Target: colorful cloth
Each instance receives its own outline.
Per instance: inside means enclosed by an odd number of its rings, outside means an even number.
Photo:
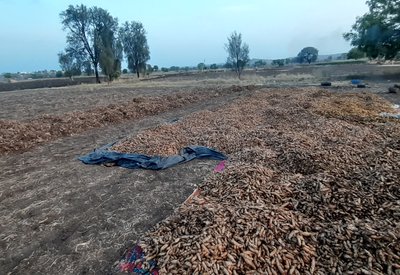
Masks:
[[[118,267],[119,271],[124,272],[129,272],[134,274],[153,275],[159,275],[159,270],[157,267],[157,261],[155,260],[146,261],[145,253],[139,244],[136,244],[133,248],[126,253],[124,257],[119,263]]]
[[[225,164],[226,164],[225,160],[222,161],[215,167],[214,172],[217,173],[221,173],[225,168]]]

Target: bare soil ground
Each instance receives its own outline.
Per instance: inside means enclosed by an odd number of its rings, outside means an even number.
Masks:
[[[3,92],[0,95],[1,99],[0,104],[0,119],[10,119],[21,120],[30,118],[45,114],[62,114],[73,111],[82,111],[105,106],[111,103],[116,104],[128,102],[135,98],[143,96],[162,95],[173,92],[175,88],[161,88],[157,89],[146,87],[140,89],[126,83],[117,83],[110,85],[103,83],[101,84],[86,84],[77,86],[46,89]]]
[[[123,251],[159,222],[168,217],[211,172],[216,163],[212,161],[197,161],[162,171],[145,171],[82,165],[76,158],[104,144],[135,135],[144,130],[171,123],[195,112],[217,108],[245,95],[247,91],[234,86],[229,93],[182,105],[178,108],[148,114],[132,120],[120,120],[75,133],[71,136],[60,135],[55,139],[50,139],[33,148],[0,156],[0,274],[89,274],[103,274],[112,272],[112,264],[121,257]],[[206,76],[182,76],[148,81],[95,85],[84,85],[62,88],[29,90],[0,93],[0,119],[14,120],[20,123],[36,119],[42,115],[59,116],[73,112],[88,112],[95,108],[105,108],[111,104],[120,105],[139,97],[151,98],[167,95],[176,92],[186,96],[197,89],[214,91],[233,85],[302,86],[317,85],[325,77],[308,71],[295,71],[295,73],[279,72],[274,75],[246,75],[241,82],[218,73]],[[396,79],[371,82],[371,88],[358,90],[356,92],[369,91],[382,94]],[[354,90],[344,79],[337,79],[337,86],[327,90],[334,91]],[[400,103],[400,94],[385,95],[393,102]]]
[[[170,214],[193,190],[212,169],[214,161],[197,161],[159,172],[90,166],[84,165],[78,161],[77,157],[107,143],[120,139],[144,129],[176,120],[190,113],[210,108],[215,108],[239,96],[240,92],[221,97],[217,100],[209,100],[183,107],[177,110],[135,121],[89,131],[81,135],[61,139],[44,145],[25,153],[1,157],[0,190],[1,214],[0,237],[0,274],[23,274],[27,272],[45,274],[66,274],[105,273],[109,272],[113,263],[120,257],[123,250],[128,244],[134,242],[140,235]]]

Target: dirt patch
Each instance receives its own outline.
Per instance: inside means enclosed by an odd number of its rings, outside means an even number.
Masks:
[[[113,148],[123,151],[164,154],[174,152],[179,148],[189,144],[210,146],[230,155],[231,162],[222,174],[209,177],[200,188],[200,194],[143,237],[141,242],[148,256],[159,261],[161,274],[199,274],[204,273],[227,274],[241,274],[246,272],[267,273],[315,274],[354,272],[399,273],[400,247],[397,240],[400,233],[400,195],[398,191],[400,152],[392,147],[400,133],[400,121],[380,118],[379,113],[390,108],[390,104],[371,94],[367,95],[331,93],[316,89],[260,90],[215,112],[201,112],[190,116],[174,125],[165,125],[144,131]]]
[[[191,113],[207,109],[213,110],[221,105],[238,97],[240,93],[231,93],[224,97],[206,100],[164,113],[142,119],[90,130],[81,135],[63,138],[44,144],[22,154],[14,154],[0,157],[0,215],[2,219],[0,226],[0,274],[24,274],[28,273],[47,274],[105,274],[111,271],[112,264],[121,257],[125,248],[129,247],[143,234],[157,223],[169,216],[178,205],[182,203],[213,169],[216,161],[195,161],[163,171],[147,171],[84,165],[78,161],[77,157],[105,144],[136,133],[147,128],[175,121]]]
[[[228,95],[232,93],[231,89],[217,89],[207,91],[192,91],[192,93],[175,93],[163,96],[143,97],[138,97],[133,99],[129,102],[122,104],[105,106],[86,111],[79,111],[68,113],[61,115],[43,115],[27,121],[0,120],[0,154],[8,153],[18,151],[24,151],[38,144],[47,142],[65,136],[81,133],[86,130],[120,122],[128,120],[133,120],[142,118],[146,116],[158,114],[170,110],[213,98],[216,98]],[[238,87],[237,92],[254,89],[252,87],[246,88]]]

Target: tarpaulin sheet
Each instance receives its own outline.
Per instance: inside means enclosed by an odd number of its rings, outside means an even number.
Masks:
[[[154,170],[161,170],[186,162],[196,159],[203,159],[224,160],[228,158],[225,155],[215,150],[201,146],[189,146],[182,149],[179,155],[167,156],[166,157],[160,156],[149,156],[141,154],[129,153],[123,153],[110,150],[110,147],[114,145],[114,143],[112,143],[95,150],[95,151],[79,158],[83,163],[95,165],[110,164],[131,169],[138,169],[138,168]]]

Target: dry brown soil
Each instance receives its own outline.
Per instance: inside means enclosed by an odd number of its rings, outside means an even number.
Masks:
[[[141,234],[171,214],[176,207],[181,204],[206,175],[212,172],[216,161],[196,161],[163,171],[129,170],[115,167],[89,166],[82,164],[76,158],[104,144],[121,139],[147,128],[167,123],[171,123],[193,112],[208,109],[213,109],[240,96],[240,91],[219,98],[200,102],[154,116],[147,117],[137,121],[129,121],[119,124],[91,130],[79,135],[63,138],[42,145],[24,153],[17,153],[0,157],[0,218],[0,274],[27,274],[65,274],[106,273],[110,271],[113,263],[119,259],[125,248],[138,239]],[[78,100],[71,105],[65,104],[65,110],[77,108]],[[38,109],[44,108],[38,103]],[[168,88],[161,92],[166,93]]]
[[[214,109],[241,96],[240,90],[228,95],[192,104],[156,115],[90,130],[74,136],[61,138],[41,145],[23,153],[16,153],[0,157],[0,274],[102,274],[110,272],[113,263],[118,260],[125,248],[131,245],[145,232],[172,213],[202,181],[204,177],[210,174],[216,163],[212,161],[195,161],[163,171],[130,170],[114,167],[90,166],[84,165],[78,161],[77,157],[105,144],[133,135],[143,130],[167,123],[171,123],[194,112],[207,109]],[[54,114],[58,115],[73,111],[83,111],[113,103],[118,104],[139,96],[149,96],[166,94],[172,91],[189,92],[184,88],[176,88],[180,84],[170,83],[163,84],[156,81],[136,87],[122,83],[118,84],[84,85],[74,87],[18,91],[0,93],[0,119],[27,120],[43,114]],[[390,83],[378,82],[375,91],[385,91]],[[399,95],[393,95],[391,101],[399,103]],[[247,84],[253,80],[243,80]],[[199,85],[196,81],[192,85]]]

